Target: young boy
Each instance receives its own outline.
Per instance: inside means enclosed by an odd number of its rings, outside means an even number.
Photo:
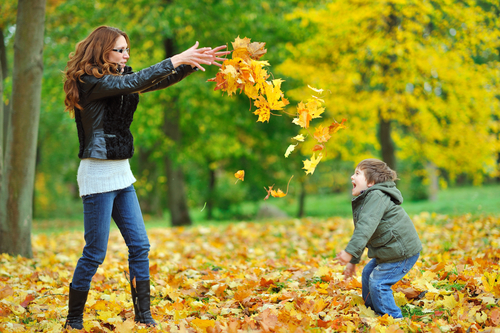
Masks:
[[[408,215],[400,205],[403,201],[401,193],[396,187],[394,182],[397,178],[396,172],[389,168],[386,163],[376,159],[367,159],[360,162],[351,178],[353,186],[352,193],[353,197],[352,202],[353,218],[355,230],[346,248],[337,255],[336,260],[343,265],[347,265],[344,274],[346,278],[351,277],[355,272],[355,266],[359,262],[365,248],[368,247],[368,257],[373,258],[364,268],[362,274],[362,295],[366,306],[371,308],[379,315],[387,314],[395,318],[402,318],[401,309],[396,305],[391,288],[395,283],[402,279],[415,264],[419,256],[422,246],[413,223]]]

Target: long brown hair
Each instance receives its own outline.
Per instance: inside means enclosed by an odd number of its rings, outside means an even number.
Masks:
[[[85,74],[92,75],[99,78],[107,74],[117,75],[118,64],[109,62],[107,56],[112,50],[116,41],[120,36],[124,36],[129,46],[129,39],[126,33],[116,28],[107,26],[100,26],[93,31],[83,40],[76,45],[75,52],[70,53],[68,62],[64,72],[65,76],[64,89],[66,95],[65,100],[65,111],[73,112],[75,107],[81,110],[83,109],[79,103],[79,96],[77,80],[81,81],[81,76]]]

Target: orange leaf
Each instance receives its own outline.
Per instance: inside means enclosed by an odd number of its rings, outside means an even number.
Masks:
[[[333,122],[329,127],[329,133],[332,134],[337,132],[338,130],[346,128],[347,127],[343,124],[346,122],[346,119],[342,119],[341,123]]]
[[[35,299],[35,296],[32,294],[28,294],[25,299],[20,305],[25,308],[29,305],[29,303]]]
[[[5,286],[4,288],[0,289],[0,299],[2,299],[6,297],[14,294],[14,292],[13,288],[9,286]]]
[[[324,145],[316,145],[314,146],[312,151],[314,152],[315,151],[319,151],[324,149]]]
[[[268,189],[267,190],[265,186],[264,188],[267,192],[267,196],[263,199],[266,200],[267,200],[271,194],[273,186],[274,186],[274,183],[271,187],[270,185]]]
[[[331,138],[330,133],[330,129],[321,125],[319,125],[319,126],[315,128],[314,137],[318,142],[318,143],[322,143],[326,142]]]
[[[500,309],[496,308],[490,312],[490,319],[495,326],[500,326]]]

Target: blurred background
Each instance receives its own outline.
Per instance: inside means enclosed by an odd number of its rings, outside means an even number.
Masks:
[[[121,29],[129,35],[131,54],[129,64],[137,71],[189,48],[197,41],[203,46],[229,45],[238,37],[266,43],[267,53],[262,59],[270,63],[271,78],[283,78],[282,89],[290,102],[285,111],[271,116],[269,123],[258,123],[255,108],[244,94],[230,96],[214,90],[215,83],[206,81],[217,74],[218,67],[208,68],[165,90],[142,95],[132,126],[135,142],[135,154],[130,162],[137,181],[135,185],[146,220],[163,225],[188,225],[202,221],[237,221],[269,216],[350,216],[350,177],[358,161],[371,157],[382,159],[397,171],[407,210],[415,213],[425,209],[443,213],[500,213],[499,156],[500,6],[497,1],[333,0],[329,1],[275,0],[160,0],[102,1],[47,0],[44,45],[44,68],[36,166],[34,201],[34,226],[52,221],[76,221],[81,225],[82,207],[77,188],[78,140],[74,119],[64,112],[63,71],[76,44],[98,26],[107,25]],[[292,122],[297,103],[314,95],[307,85],[322,89],[326,110],[322,118],[312,121],[311,127],[347,119],[347,127],[334,135],[327,145],[327,153],[312,175],[305,175],[302,161],[310,158],[312,146],[302,145],[288,159],[283,156],[293,137],[301,132]],[[0,11],[0,44],[4,77],[4,116],[8,118],[11,93],[17,1],[3,0]],[[292,174],[287,197],[264,200],[266,186],[285,189]],[[235,183],[234,172],[245,169],[245,180]]]

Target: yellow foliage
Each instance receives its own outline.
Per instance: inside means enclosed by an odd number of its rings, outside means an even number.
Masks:
[[[286,93],[294,99],[303,101],[308,95],[308,85],[313,84],[330,93],[326,99],[327,113],[349,119],[349,127],[330,149],[346,160],[358,161],[366,156],[367,146],[380,150],[377,128],[382,118],[393,123],[392,138],[398,148],[398,158],[432,162],[439,168],[447,170],[452,179],[461,173],[467,173],[479,184],[485,174],[494,175],[498,173],[497,158],[500,148],[498,137],[499,133],[500,104],[496,96],[499,90],[500,65],[496,62],[475,63],[477,56],[486,58],[500,47],[500,23],[493,11],[487,13],[474,3],[451,3],[447,0],[429,1],[404,0],[387,2],[338,0],[330,2],[322,9],[298,10],[288,18],[299,19],[317,28],[318,33],[299,45],[286,45],[293,56],[277,68],[283,74],[302,81],[304,86]]]

